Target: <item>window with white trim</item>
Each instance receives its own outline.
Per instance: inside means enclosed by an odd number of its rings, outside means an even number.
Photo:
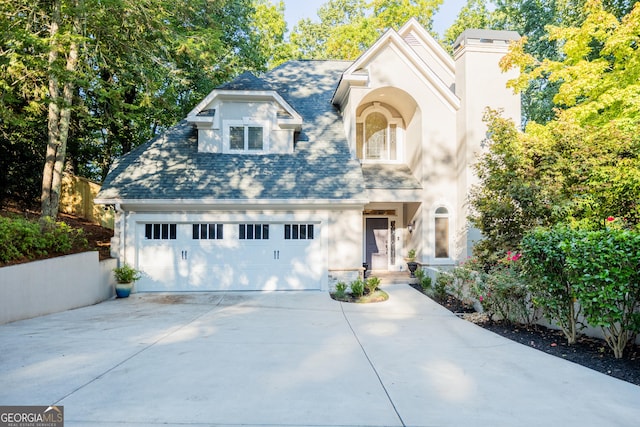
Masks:
[[[145,225],[145,239],[152,240],[175,240],[177,235],[177,224],[170,224],[166,223],[162,224],[158,223],[150,223]]]
[[[269,224],[239,224],[239,240],[269,240]]]
[[[211,224],[192,224],[192,240],[223,240],[223,224]]]
[[[309,240],[314,239],[314,224],[285,224],[284,229],[284,240]]]
[[[225,147],[228,152],[261,153],[268,151],[268,127],[266,123],[255,122],[246,118],[243,120],[229,120],[224,122],[224,131]]]
[[[357,119],[356,124],[356,147],[357,157],[363,161],[374,162],[396,162],[401,158],[400,151],[400,143],[402,127],[402,119],[394,116],[389,110],[379,103],[375,103],[363,111]]]

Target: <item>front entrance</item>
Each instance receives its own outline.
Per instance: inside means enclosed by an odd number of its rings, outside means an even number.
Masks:
[[[388,218],[366,218],[366,242],[365,246],[366,250],[366,260],[370,270],[388,270],[389,232]]]

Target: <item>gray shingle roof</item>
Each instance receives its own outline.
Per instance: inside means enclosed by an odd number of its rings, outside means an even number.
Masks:
[[[97,199],[219,199],[242,200],[274,199],[333,200],[365,199],[365,188],[359,161],[351,159],[340,116],[331,103],[333,93],[342,73],[351,63],[340,61],[291,61],[269,72],[260,78],[247,73],[220,87],[229,90],[275,90],[303,117],[303,126],[293,155],[246,155],[197,153],[197,130],[184,120],[155,139],[141,146],[119,159],[105,180]]]
[[[407,165],[399,164],[362,164],[362,171],[365,182],[366,189],[422,189],[422,186],[412,173],[410,169]]]

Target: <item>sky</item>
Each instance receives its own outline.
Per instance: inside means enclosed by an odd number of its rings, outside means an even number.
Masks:
[[[320,6],[326,3],[329,0],[284,0],[285,6],[285,18],[287,22],[290,32],[296,23],[303,18],[309,18],[313,21],[319,21],[316,13]],[[466,2],[466,0],[444,0],[439,11],[434,17],[434,29],[438,34],[442,35],[447,28],[453,23],[459,12]]]

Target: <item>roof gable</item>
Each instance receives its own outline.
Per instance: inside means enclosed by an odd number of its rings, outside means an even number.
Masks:
[[[440,77],[446,84],[451,84],[455,83],[455,63],[452,57],[440,44],[437,40],[435,40],[415,18],[412,18],[397,32],[405,41]]]
[[[245,72],[232,81],[222,85],[212,91],[199,103],[189,112],[186,119],[189,123],[196,124],[200,127],[212,127],[216,121],[215,111],[209,113],[208,110],[216,110],[209,107],[215,104],[216,100],[220,98],[242,101],[275,102],[284,113],[278,120],[279,127],[288,127],[299,128],[302,124],[302,117],[273,87],[273,86],[263,79],[257,77],[249,72]]]
[[[433,89],[437,96],[441,98],[445,104],[449,105],[451,109],[456,110],[460,108],[460,100],[454,93],[451,87],[444,82],[415,50],[394,29],[390,29],[382,36],[345,71],[333,97],[333,103],[340,105],[344,102],[352,86],[364,86],[368,84],[369,78],[366,68],[378,55],[382,50],[390,48],[396,51],[422,80]],[[426,48],[431,49],[430,43],[420,41]],[[409,32],[413,25],[404,30]],[[443,62],[447,69],[450,65]],[[418,40],[424,38],[424,33]],[[441,52],[434,57],[441,56]]]

